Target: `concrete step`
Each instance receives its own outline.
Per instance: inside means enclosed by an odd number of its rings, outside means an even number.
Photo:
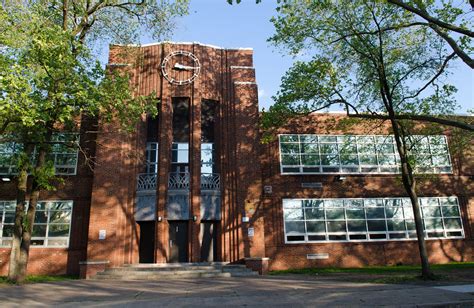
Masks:
[[[194,262],[192,263],[149,263],[129,264],[125,264],[121,267],[134,268],[169,268],[174,267],[183,268],[197,266],[221,266],[230,265],[229,262]]]
[[[195,278],[226,278],[231,277],[231,273],[213,272],[189,272],[172,275],[163,275],[163,273],[155,274],[157,273],[145,273],[145,275],[138,275],[135,273],[127,275],[117,275],[111,274],[104,272],[105,273],[100,273],[95,276],[94,279],[103,280],[155,280],[164,279]]]
[[[110,268],[96,275],[94,279],[109,280],[154,280],[180,278],[201,278],[224,277],[243,277],[256,276],[259,274],[241,264],[230,264],[222,262],[216,263],[187,263],[165,264],[130,264],[115,268]]]
[[[118,272],[138,272],[145,271],[156,272],[179,271],[184,271],[207,270],[217,270],[221,271],[222,270],[222,266],[187,266],[183,267],[173,266],[168,267],[160,266],[162,267],[152,266],[148,267],[144,266],[139,266],[141,267],[123,267],[113,268],[107,269],[107,271]]]

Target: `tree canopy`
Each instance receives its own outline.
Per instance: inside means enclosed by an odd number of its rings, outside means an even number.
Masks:
[[[281,89],[275,97],[275,105],[271,107],[264,120],[264,124],[276,124],[291,114],[300,114],[323,109],[335,104],[342,104],[350,114],[369,118],[386,118],[386,107],[388,95],[398,118],[434,122],[474,130],[472,123],[465,123],[450,119],[449,115],[454,113],[458,106],[453,97],[456,90],[455,85],[449,83],[449,68],[457,54],[444,43],[444,39],[425,26],[400,26],[414,24],[418,17],[401,8],[378,1],[346,1],[342,6],[340,2],[328,1],[284,1],[277,9],[278,15],[272,19],[277,33],[268,40],[286,52],[308,59],[308,61],[297,61],[282,79]]]
[[[139,1],[91,0],[62,0],[16,1],[5,0],[0,5],[0,133],[3,141],[14,141],[20,145],[21,153],[17,153],[17,203],[9,268],[9,279],[21,283],[25,278],[34,219],[40,191],[54,189],[57,183],[51,156],[51,144],[55,142],[54,133],[77,130],[81,115],[100,116],[102,121],[117,120],[125,129],[132,129],[143,113],[156,114],[156,99],[136,95],[129,79],[127,68],[110,70],[104,69],[94,56],[95,46],[111,41],[118,43],[138,43],[142,31],[151,32],[154,38],[161,38],[172,30],[174,18],[187,13],[188,0],[143,0]],[[70,145],[77,146],[77,142],[72,141]],[[32,183],[27,186],[29,177]]]

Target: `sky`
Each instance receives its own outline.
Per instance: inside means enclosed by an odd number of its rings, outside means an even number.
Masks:
[[[276,1],[268,0],[256,5],[254,0],[245,0],[238,4],[230,5],[224,0],[191,0],[190,14],[177,20],[177,27],[171,39],[178,42],[197,42],[214,45],[225,48],[251,47],[254,51],[254,64],[259,92],[259,102],[260,108],[267,108],[273,103],[271,98],[278,91],[281,79],[285,72],[292,64],[294,60],[291,56],[285,55],[277,48],[266,41],[274,32],[273,24],[270,22],[270,18],[275,15]],[[456,98],[461,107],[457,112],[463,114],[469,109],[474,109],[474,71],[458,59],[456,60],[454,72],[450,77],[451,83],[457,86],[458,90]],[[153,43],[151,39],[143,38],[142,43]]]

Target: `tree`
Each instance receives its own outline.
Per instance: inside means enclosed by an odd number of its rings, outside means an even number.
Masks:
[[[455,54],[470,67],[474,69],[474,58],[471,56],[474,50],[471,43],[474,36],[474,32],[470,26],[472,23],[469,18],[469,4],[474,11],[474,0],[466,0],[466,5],[460,5],[451,0],[429,0],[425,1],[415,0],[379,0],[379,2],[397,6],[413,16],[419,17],[406,23],[396,24],[391,26],[395,28],[416,27],[426,27],[441,37],[452,49]],[[294,0],[277,0],[278,3],[287,3],[291,4]],[[305,1],[310,4],[310,2],[323,4],[326,1]],[[345,1],[340,1],[336,3],[341,7],[345,5]],[[394,29],[389,28],[381,30],[386,31],[391,31]],[[232,5],[234,0],[227,0],[228,3]],[[256,0],[257,5],[262,0]],[[234,1],[239,4],[241,0]]]
[[[98,62],[94,61],[92,51],[95,45],[106,40],[113,40],[120,43],[130,43],[137,40],[141,31],[145,29],[152,31],[156,38],[171,32],[173,18],[186,14],[188,5],[188,0],[136,1],[127,2],[117,1],[42,1],[29,2],[3,1],[0,10],[0,131],[3,141],[14,141],[23,145],[18,157],[17,198],[12,248],[10,258],[9,279],[20,284],[25,279],[34,218],[40,191],[54,189],[60,178],[56,177],[50,156],[52,144],[58,143],[55,136],[58,132],[75,130],[80,115],[97,116],[101,113],[103,121],[117,120],[126,128],[131,128],[144,112],[156,114],[156,102],[144,97],[134,96],[126,70],[105,71]],[[65,140],[65,146],[78,146],[74,140]]]
[[[279,126],[292,117],[328,108],[333,105],[343,105],[349,117],[364,119],[378,119],[390,122],[400,160],[401,180],[413,206],[423,278],[428,279],[433,277],[428,261],[417,191],[416,161],[414,157],[416,140],[413,125],[414,121],[424,121],[457,127],[474,132],[472,119],[466,122],[452,116],[457,107],[452,95],[457,89],[445,82],[449,66],[457,56],[456,52],[447,50],[444,39],[427,27],[414,26],[400,27],[416,22],[416,16],[396,6],[374,0],[370,1],[282,1],[277,10],[277,16],[272,19],[276,33],[268,40],[288,53],[312,57],[307,62],[297,61],[282,79],[281,89],[274,98],[275,103],[264,115],[262,121],[264,128]]]

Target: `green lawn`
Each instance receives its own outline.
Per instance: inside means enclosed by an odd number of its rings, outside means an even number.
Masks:
[[[65,281],[69,280],[78,279],[78,277],[76,276],[60,275],[56,276],[48,275],[28,275],[26,279],[26,283],[35,283],[52,282]],[[1,285],[11,284],[10,280],[9,282],[6,276],[0,276],[0,285]]]
[[[421,270],[421,266],[404,265],[399,266],[376,266],[356,268],[337,268],[333,267],[323,268],[314,268],[294,269],[275,271],[270,272],[271,275],[290,274],[321,274],[344,273],[376,274],[407,273],[416,272]],[[436,271],[448,271],[452,269],[474,269],[474,262],[453,262],[455,263],[441,264],[435,264],[431,265],[431,268]]]

